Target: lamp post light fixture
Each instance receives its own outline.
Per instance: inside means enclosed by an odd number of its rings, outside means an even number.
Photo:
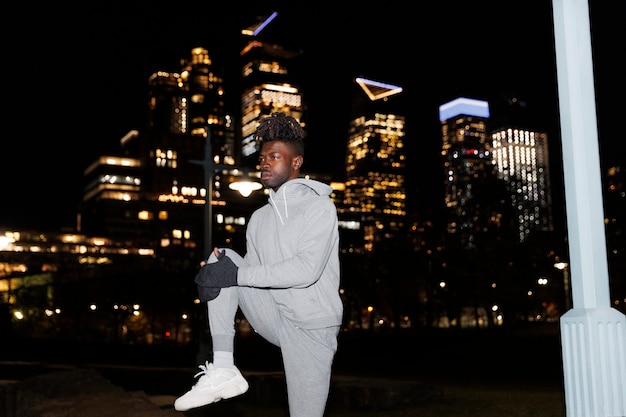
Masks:
[[[569,279],[569,264],[565,262],[559,262],[554,264],[554,268],[561,270],[563,273],[563,278],[565,298],[565,311],[569,310],[571,306],[570,302]]]
[[[262,188],[262,184],[256,181],[250,181],[247,175],[241,180],[229,183],[229,188],[233,190],[237,191],[244,197],[250,197],[251,193],[258,190]],[[239,169],[235,168],[234,175],[238,174]],[[243,172],[244,176],[246,173],[244,170]]]

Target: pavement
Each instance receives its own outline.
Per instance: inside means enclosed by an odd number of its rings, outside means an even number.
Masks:
[[[198,352],[194,347],[119,346],[51,341],[14,340],[0,345],[0,417],[193,417],[207,414],[190,412],[180,413],[173,409],[173,401],[193,385]],[[449,380],[506,385],[559,386],[561,382],[560,344],[558,334],[529,332],[469,332],[455,334],[451,331],[408,336],[399,334],[342,336],[336,358],[328,406],[331,411],[365,408],[380,408],[420,404],[442,395],[442,381]],[[244,413],[234,413],[227,407],[237,404],[258,409],[273,408],[286,409],[286,393],[278,349],[261,340],[237,342],[238,366],[251,385],[249,391],[241,396],[211,406],[211,416],[248,415]]]
[[[92,368],[59,370],[15,382],[3,381],[0,385],[0,415],[7,417],[178,417],[185,415],[194,415],[193,411],[182,413],[174,410],[173,405],[176,395],[149,395],[143,391],[128,391],[106,379],[100,371]],[[348,376],[335,376],[332,382],[328,408],[333,410],[356,409],[367,407],[378,408],[417,404],[441,394],[437,387],[415,381],[401,381],[382,378],[368,378]],[[236,399],[227,400],[231,403],[235,401],[251,406],[265,408],[287,408],[283,377],[281,373],[257,373],[243,373],[250,384],[250,390]]]

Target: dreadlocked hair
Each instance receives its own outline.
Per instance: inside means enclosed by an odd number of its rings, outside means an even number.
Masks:
[[[261,142],[280,141],[293,145],[301,156],[304,152],[304,144],[303,140],[305,133],[302,127],[296,119],[282,112],[274,112],[261,120],[255,132],[255,138]]]

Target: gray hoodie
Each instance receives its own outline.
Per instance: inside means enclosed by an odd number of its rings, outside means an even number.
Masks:
[[[268,288],[283,314],[298,327],[310,329],[340,325],[342,320],[343,306],[339,294],[340,276],[338,223],[336,207],[329,197],[332,190],[330,186],[314,180],[299,178],[286,182],[275,192],[270,189],[268,203],[253,213],[247,226],[245,264],[238,269],[237,281],[239,286]]]

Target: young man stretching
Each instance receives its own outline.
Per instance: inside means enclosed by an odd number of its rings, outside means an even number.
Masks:
[[[207,302],[209,327],[212,339],[213,361],[200,366],[199,379],[189,391],[175,401],[175,410],[183,411],[242,394],[248,390],[248,384],[234,364],[235,315],[239,307],[255,332],[280,349],[286,378],[290,417],[323,417],[329,393],[332,363],[337,349],[337,341],[343,314],[343,306],[339,295],[340,275],[338,222],[336,208],[330,198],[331,187],[318,181],[300,178],[300,172],[304,159],[303,129],[295,119],[282,113],[274,113],[261,120],[255,134],[262,144],[259,159],[261,181],[269,190],[269,202],[252,214],[246,232],[246,253],[243,258],[230,249],[215,249],[196,277],[200,299]]]

